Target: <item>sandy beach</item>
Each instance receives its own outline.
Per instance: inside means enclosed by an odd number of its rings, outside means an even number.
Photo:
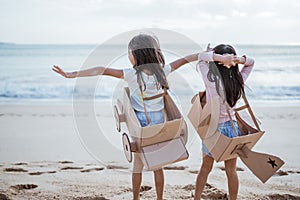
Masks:
[[[123,145],[122,136],[140,134],[130,128],[131,134],[123,122],[118,133],[113,111],[118,99],[122,101],[125,87],[130,86],[131,94],[136,94],[137,103],[132,101],[125,105],[141,104],[143,97],[155,95],[160,86],[168,86],[168,92],[184,117],[188,130],[186,147],[189,156],[187,160],[164,166],[164,200],[194,200],[196,179],[202,164],[202,141],[188,118],[192,97],[200,91],[209,90],[207,78],[219,86],[222,90],[229,85],[231,94],[242,84],[236,69],[241,72],[244,90],[262,131],[254,135],[230,140],[231,150],[225,142],[215,143],[214,126],[206,134],[206,146],[211,149],[216,160],[225,158],[228,154],[239,153],[243,158],[237,158],[237,172],[239,179],[238,200],[300,200],[300,16],[300,1],[243,0],[221,1],[181,0],[172,1],[136,0],[116,0],[112,1],[98,0],[0,0],[0,200],[132,200],[132,164],[126,159],[123,149],[134,146]],[[202,195],[202,200],[229,199],[227,180],[224,162],[215,162]],[[147,165],[166,157],[170,160],[185,150],[179,139],[148,145],[153,138],[142,141],[144,153],[162,146],[158,154],[149,153]],[[139,200],[156,200],[156,193],[153,172],[144,170]],[[136,90],[135,73],[142,69],[143,94]],[[179,124],[172,121],[173,127],[155,126],[170,134],[180,133],[174,127]],[[153,99],[147,112],[154,111],[161,107],[158,99]],[[207,77],[203,76],[202,65],[206,59],[210,61]],[[226,68],[216,70],[212,65],[212,59],[220,69],[222,62]],[[169,134],[162,134],[156,138],[169,138]],[[259,138],[251,151],[243,147],[250,147]],[[264,183],[271,173],[283,166]],[[210,119],[205,117],[204,122],[215,122]],[[204,56],[203,51],[214,51]],[[249,123],[250,117],[241,117]],[[254,68],[249,58],[254,58]],[[157,66],[164,67],[163,73]],[[180,134],[185,131],[182,125]],[[216,152],[221,154],[217,159]]]
[[[108,101],[100,101],[95,103],[95,113],[74,113],[72,102],[66,102],[60,103],[52,102],[6,103],[0,104],[0,122],[1,126],[0,143],[0,199],[93,199],[97,200],[114,199],[131,199],[131,164],[126,161],[121,148],[121,135],[116,132],[111,110],[112,104]],[[255,151],[269,153],[280,157],[285,161],[285,165],[265,184],[261,183],[239,159],[238,164],[238,173],[240,181],[239,199],[300,199],[300,160],[298,155],[300,151],[298,124],[300,120],[300,105],[296,103],[291,104],[275,103],[273,104],[259,104],[252,106],[256,115],[262,123],[262,128],[266,133],[253,149]],[[187,147],[191,157],[186,161],[180,162],[168,167],[165,171],[165,180],[164,199],[193,199],[196,177],[201,161],[200,139],[189,122],[189,140]],[[227,199],[227,184],[226,177],[223,167],[223,163],[216,163],[208,181],[203,199]],[[153,180],[153,174],[149,172],[144,172],[140,199],[155,199],[155,190]],[[102,135],[84,135],[82,128],[77,124],[79,120],[89,128],[89,115],[93,115],[106,138],[101,140]],[[185,117],[188,110],[189,104],[183,107]]]

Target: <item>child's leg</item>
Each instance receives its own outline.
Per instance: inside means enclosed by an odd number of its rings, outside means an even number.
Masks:
[[[228,181],[228,189],[230,200],[234,200],[237,199],[238,189],[239,185],[238,178],[236,170],[236,158],[232,159],[225,161],[225,169]],[[218,125],[218,131],[227,136],[228,137],[232,138],[236,137],[236,136],[229,120],[227,122]],[[241,134],[236,121],[234,121],[234,125],[239,135]]]
[[[213,158],[208,156],[204,154],[203,155],[203,159],[201,168],[198,174],[196,182],[196,186],[194,200],[199,200],[201,199],[201,195],[206,184],[209,173],[210,173],[213,166],[214,160]]]
[[[164,174],[162,169],[158,169],[160,170],[155,170],[154,173],[155,184],[157,197],[157,200],[162,200],[163,198],[164,182]]]
[[[233,159],[232,159],[225,161],[225,169],[228,181],[228,187],[230,200],[236,200],[237,198],[239,183],[237,174],[236,169],[236,158],[235,158]]]
[[[133,191],[134,199],[134,200],[139,199],[139,192],[141,184],[142,176],[142,174],[137,174],[137,172],[142,171],[144,165],[143,164],[140,158],[137,154],[135,154],[134,159],[134,172],[132,176]],[[154,175],[156,191],[157,195],[157,200],[162,200],[163,198],[164,180],[164,176],[163,171],[164,170],[161,169],[154,171]],[[150,125],[159,124],[164,122],[164,116],[162,111],[156,111],[154,112],[148,112],[148,116],[150,121]],[[142,127],[146,126],[149,124],[147,122],[145,113],[136,111],[136,115]]]
[[[139,199],[140,195],[140,190],[142,178],[142,173],[132,173],[132,180],[133,196],[133,200],[139,200],[140,198]]]
[[[142,179],[142,171],[144,166],[140,157],[140,154],[138,153],[134,153],[133,167],[132,178],[132,184],[133,196],[133,200],[139,200],[140,190]]]

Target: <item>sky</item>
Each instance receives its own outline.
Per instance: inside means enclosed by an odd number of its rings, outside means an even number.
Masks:
[[[101,0],[0,0],[0,42],[8,42],[30,44],[98,44],[107,40],[119,34],[136,29],[149,28],[156,28],[172,30],[184,35],[199,43],[217,43],[224,42],[234,44],[300,44],[300,0],[224,0],[220,1],[212,0]]]

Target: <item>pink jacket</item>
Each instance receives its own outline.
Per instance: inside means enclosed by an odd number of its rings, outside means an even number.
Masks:
[[[208,64],[209,62],[213,62],[213,51],[209,51],[211,52],[203,52],[199,54],[198,58],[198,62],[197,71],[200,72],[204,81],[206,90],[206,101],[208,102],[211,98],[215,96],[219,96],[217,92],[216,87],[214,82],[210,82],[207,77],[207,74],[209,70]],[[246,57],[246,61],[241,71],[240,72],[244,81],[245,82],[252,70],[254,65],[254,61],[252,58]],[[227,108],[226,104],[224,104],[222,99],[220,97],[220,114],[219,123],[223,123],[230,120],[230,119],[227,113]],[[235,120],[234,111],[233,112],[234,107],[229,111],[232,118],[234,120]],[[223,91],[223,86],[224,85],[220,84],[220,91]]]

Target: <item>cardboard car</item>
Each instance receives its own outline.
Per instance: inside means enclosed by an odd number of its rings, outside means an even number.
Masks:
[[[147,171],[148,170],[154,170],[168,164],[178,162],[187,159],[189,155],[185,145],[187,141],[188,133],[187,126],[179,110],[170,95],[168,94],[164,96],[164,102],[165,106],[163,111],[165,118],[165,122],[161,124],[157,124],[149,126],[141,127],[140,123],[137,118],[135,112],[130,103],[130,92],[128,87],[124,87],[123,102],[119,98],[114,108],[114,116],[116,123],[117,131],[123,133],[121,123],[125,123],[128,133],[124,132],[122,135],[123,145],[123,149],[126,157],[129,162],[132,162],[133,156],[132,152],[139,153],[141,154],[142,161]]]
[[[245,95],[243,93],[243,98],[245,104],[235,109],[235,114],[239,128],[241,131],[241,136],[230,138],[220,133],[217,129],[220,111],[220,97],[214,97],[208,102],[206,102],[205,92],[201,92],[192,99],[192,106],[188,114],[188,117],[198,134],[216,162],[228,160],[233,158],[240,157],[243,163],[264,183],[285,163],[279,158],[272,155],[254,152],[252,149],[265,132],[261,130]],[[254,127],[247,123],[238,113],[240,110],[247,110],[255,126]]]

